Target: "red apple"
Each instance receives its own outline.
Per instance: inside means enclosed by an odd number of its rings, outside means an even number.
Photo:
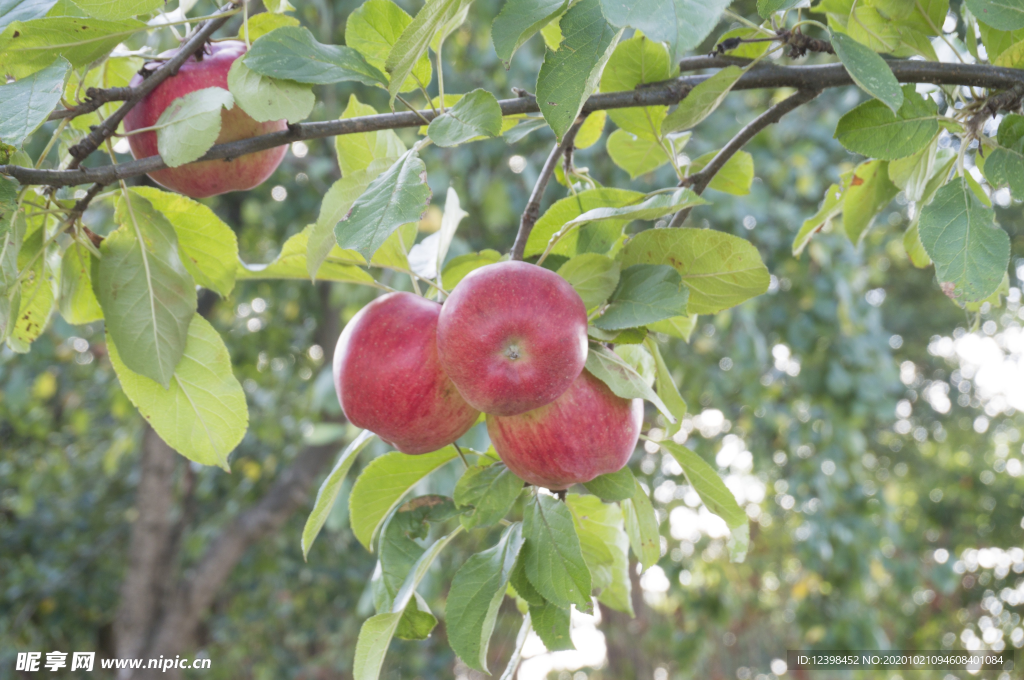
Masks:
[[[280,146],[229,160],[206,161],[152,172],[149,176],[160,185],[194,198],[203,198],[232,191],[248,190],[264,182],[276,169],[286,154],[287,146]],[[174,100],[194,91],[212,87],[228,89],[227,76],[232,63],[246,51],[245,43],[237,41],[223,41],[209,44],[198,60],[194,54],[181,66],[178,72],[161,83],[127,114],[124,120],[125,132],[154,126],[162,113]],[[232,109],[222,111],[222,127],[216,143],[229,142],[287,129],[287,120],[258,123],[236,104]],[[127,136],[134,159],[158,155],[156,131],[150,131]],[[142,75],[135,75],[130,84],[135,86],[142,82]],[[173,55],[172,51],[163,56]]]
[[[584,370],[563,394],[552,403],[535,410],[515,416],[487,416],[487,429],[495,449],[511,471],[524,480],[535,485],[555,490],[568,488],[571,484],[588,482],[598,476],[618,471],[626,465],[637,444],[643,419],[643,400],[619,398],[602,382]]]
[[[570,284],[553,272],[529,263],[510,261],[488,265],[475,270],[463,279],[444,303],[438,327],[438,347],[442,365],[467,402],[486,413],[506,416],[523,413],[555,401],[581,373],[587,356],[587,316],[584,304]]]
[[[334,356],[333,371],[339,401],[347,419],[352,423],[373,432],[406,454],[420,454],[434,451],[454,442],[476,422],[479,412],[464,401],[441,367],[437,354],[436,329],[441,305],[410,293],[398,292],[385,295],[373,301],[356,314],[341,333]]]

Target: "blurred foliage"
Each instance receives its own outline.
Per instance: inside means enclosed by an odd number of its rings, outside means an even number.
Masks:
[[[823,192],[857,161],[831,139],[837,119],[861,96],[853,89],[830,92],[751,142],[757,175],[751,195],[739,198],[709,191],[712,205],[695,209],[690,221],[751,238],[775,277],[770,293],[714,318],[702,317],[690,343],[664,339],[663,352],[698,422],[692,422],[689,444],[735,482],[765,489],[763,500],[746,503],[755,525],[746,563],[729,564],[722,539],[699,533],[685,482],[667,454],[637,452],[631,467],[654,494],[663,525],[662,583],[647,575],[644,605],[635,621],[605,620],[610,665],[591,678],[647,678],[661,666],[670,678],[756,678],[789,649],[962,649],[971,636],[996,627],[1006,648],[1024,643],[1019,604],[1005,589],[1018,589],[1024,559],[1007,568],[980,565],[965,550],[1020,547],[1024,481],[1007,473],[1006,460],[1021,456],[1022,417],[1011,410],[987,414],[957,365],[927,350],[935,337],[963,333],[970,320],[935,287],[932,271],[913,269],[900,243],[907,209],[895,201],[859,249],[826,233],[795,261],[789,247],[802,220],[815,211]],[[104,350],[102,326],[71,327],[58,319],[27,356],[0,349],[0,678],[10,677],[15,651],[91,649],[108,654],[134,503],[141,420],[119,389]],[[232,474],[177,462],[180,491],[193,474],[195,490],[179,508],[187,525],[177,560],[187,567],[236,512],[257,500],[324,421],[339,413],[323,351],[313,346],[322,311],[317,288],[302,282],[240,284],[229,299],[215,301],[209,318],[225,338],[249,401],[251,428],[231,458]],[[209,678],[347,678],[360,623],[373,610],[368,585],[375,562],[347,528],[347,486],[305,564],[299,546],[302,512],[244,556],[205,624],[198,652],[214,660]],[[449,257],[488,247],[505,251],[553,137],[545,130],[509,147],[500,138],[424,154],[436,204],[453,185],[468,212]],[[330,140],[314,140],[306,153],[295,147],[270,181],[253,191],[207,201],[238,233],[246,262],[269,262],[285,239],[315,219],[322,196],[338,174]],[[532,88],[544,49],[539,36],[529,41],[506,72],[492,50],[488,27],[499,3],[480,0],[444,50],[449,90]],[[454,661],[441,625],[426,642],[396,642],[383,678],[451,677]],[[735,93],[696,133],[686,151],[692,158],[718,147],[769,103],[772,93]],[[671,170],[632,181],[595,145],[576,154],[576,162],[603,184],[648,191],[670,183]],[[342,42],[345,18],[357,1],[301,3],[296,15],[325,42]],[[384,110],[386,93],[346,83],[325,89],[313,118],[336,117],[351,91]],[[371,298],[368,290],[336,284],[329,295],[345,321]],[[507,657],[518,627],[518,615],[506,601],[491,653]],[[1024,229],[1018,205],[999,216],[1013,239],[1013,258],[1024,258]],[[982,314],[995,331],[1021,324],[1017,302]],[[433,575],[453,573],[472,547],[454,545]],[[428,579],[422,591],[435,613],[443,611],[442,578]],[[952,402],[948,413],[938,413],[924,397],[943,383]],[[450,493],[455,473],[434,476],[424,491]],[[647,667],[619,658],[624,644],[637,649]],[[49,126],[32,138],[33,155],[45,145]],[[513,154],[527,159],[522,173],[509,170]],[[552,184],[546,204],[564,195],[565,187]],[[270,198],[276,185],[288,192],[283,201]],[[736,11],[752,15],[754,2],[743,2]],[[388,285],[408,288],[397,275]]]

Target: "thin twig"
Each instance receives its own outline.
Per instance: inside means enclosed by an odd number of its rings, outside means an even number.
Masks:
[[[98,109],[106,103],[129,100],[136,88],[128,87],[104,88],[87,88],[86,93],[86,99],[81,104],[49,113],[48,120],[55,120],[67,118],[72,118],[90,113]]]
[[[522,215],[520,225],[510,254],[511,260],[522,260],[527,242],[531,232],[540,215],[540,205],[544,192],[560,158],[573,146],[575,138],[587,115],[582,113],[564,135],[562,141],[556,144],[546,160],[534,187],[526,207]]]
[[[286,130],[213,146],[198,162],[234,158],[298,141],[380,130],[418,127],[438,114],[430,111],[390,113],[328,121],[293,124]],[[1024,70],[986,65],[902,60],[887,62],[899,82],[971,86],[1002,90],[1024,85]],[[822,65],[781,66],[772,64],[755,66],[741,76],[733,87],[734,91],[791,87],[803,90],[816,90],[853,85],[854,81],[841,63]],[[38,170],[11,165],[0,165],[0,173],[17,178],[21,184],[63,186],[100,182],[107,184],[153,172],[168,167],[158,155],[118,165],[62,170]],[[707,79],[708,75],[690,75],[627,91],[595,94],[585,102],[582,111],[588,113],[600,110],[677,104],[693,87]],[[532,95],[499,101],[503,116],[538,113],[540,108]],[[720,58],[702,58],[709,68]],[[741,59],[717,63],[744,63]]]
[[[678,186],[690,186],[697,195],[702,194],[714,177],[737,152],[760,132],[769,126],[778,122],[784,115],[809,102],[819,95],[821,90],[803,90],[772,106],[741,129],[712,159],[702,170],[687,177]],[[668,227],[678,227],[682,225],[692,208],[686,208],[676,213]]]
[[[130,98],[100,125],[96,127],[81,141],[69,149],[72,159],[68,167],[70,171],[78,168],[79,164],[115,133],[118,126],[130,110],[166,79],[177,73],[182,64],[195,53],[204,47],[207,41],[234,13],[226,14],[237,7],[237,2],[231,2],[220,10],[220,15],[198,25],[196,30],[181,47],[175,55],[146,77],[134,90]]]

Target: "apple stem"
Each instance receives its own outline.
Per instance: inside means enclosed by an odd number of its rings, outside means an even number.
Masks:
[[[452,443],[461,459],[464,465],[467,469],[470,467],[468,462],[463,452],[457,443]]]

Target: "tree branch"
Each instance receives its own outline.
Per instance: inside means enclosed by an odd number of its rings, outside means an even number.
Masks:
[[[576,136],[587,115],[583,114],[579,117],[565,134],[561,142],[556,144],[546,161],[535,184],[527,205],[522,215],[520,225],[510,255],[511,260],[522,260],[528,238],[540,215],[540,208],[542,197],[560,158],[564,155],[568,156],[568,151],[573,145]]]
[[[65,118],[73,118],[93,112],[107,103],[128,100],[133,94],[136,88],[126,87],[104,88],[88,88],[86,92],[86,100],[80,104],[50,113],[47,120],[57,120]]]
[[[769,108],[741,129],[712,159],[702,170],[687,177],[680,182],[680,186],[691,186],[698,195],[702,194],[714,177],[737,152],[760,132],[769,126],[779,122],[784,115],[809,102],[820,94],[820,90],[802,90]],[[672,228],[681,226],[689,214],[691,208],[685,208],[675,214],[669,225]]]
[[[220,10],[221,16],[203,22],[182,45],[176,54],[147,76],[143,80],[138,86],[132,88],[133,92],[121,107],[91,131],[89,135],[68,150],[73,159],[69,165],[70,171],[78,168],[79,164],[116,132],[118,126],[130,110],[167,78],[177,73],[181,65],[196,52],[204,47],[207,41],[233,14],[223,15],[237,6],[237,2],[233,1]],[[102,182],[107,185],[112,182]]]
[[[233,158],[297,141],[389,129],[417,127],[439,115],[433,111],[391,113],[329,121],[293,124],[286,130],[213,146],[198,162]],[[914,61],[892,61],[888,64],[899,82],[966,86],[1005,90],[1024,82],[1024,71],[987,65]],[[804,90],[816,90],[853,85],[853,80],[841,63],[824,65],[781,66],[769,64],[752,68],[737,81],[732,90],[743,90],[788,87]],[[0,165],[0,173],[14,177],[24,184],[45,184],[57,187],[99,182],[107,184],[163,169],[167,167],[158,155],[126,163],[85,169],[39,170],[11,165]],[[582,113],[613,109],[677,104],[694,86],[710,77],[705,75],[690,75],[628,91],[595,94],[584,103]],[[540,112],[534,96],[523,96],[499,102],[504,116]],[[719,58],[704,58],[709,67],[719,64],[745,62]],[[697,61],[686,62],[694,68]]]

